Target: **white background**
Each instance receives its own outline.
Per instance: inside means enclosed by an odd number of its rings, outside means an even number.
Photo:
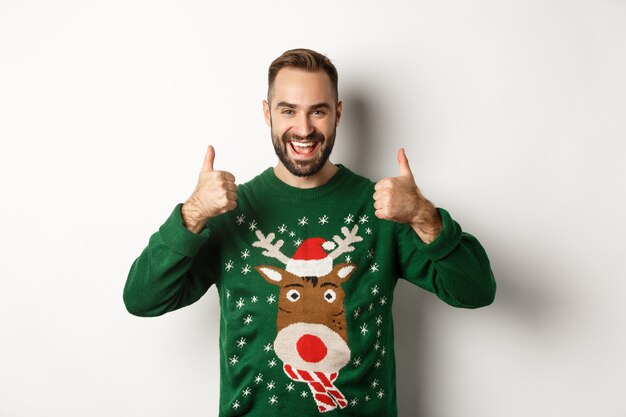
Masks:
[[[560,1],[367,1],[235,1],[54,1],[0,0],[0,230],[2,234],[0,272],[0,416],[212,416],[218,414],[218,301],[214,287],[198,304],[157,319],[138,319],[125,312],[121,296],[129,266],[175,205],[191,193],[208,144],[216,146],[216,168],[230,171],[243,183],[276,161],[261,111],[268,64],[287,48],[308,47],[327,54],[339,68],[344,114],[332,159],[374,179],[397,175],[396,150],[403,145],[422,191],[480,239],[489,253],[499,289],[494,305],[477,311],[457,310],[403,281],[395,299],[400,416],[439,417],[626,416],[625,210],[626,2],[618,0]]]

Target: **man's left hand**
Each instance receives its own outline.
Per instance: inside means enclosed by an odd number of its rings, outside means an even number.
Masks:
[[[422,241],[429,243],[435,240],[442,228],[442,222],[438,212],[434,205],[421,194],[416,184],[403,147],[399,149],[397,156],[400,173],[397,177],[382,179],[375,184],[374,202],[375,214],[378,218],[411,225]]]

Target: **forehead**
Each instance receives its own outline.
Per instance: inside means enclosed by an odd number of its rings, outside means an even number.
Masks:
[[[334,95],[330,78],[323,70],[312,72],[291,68],[283,68],[277,74],[270,93],[272,102],[277,103],[282,101],[303,106],[311,105],[324,102],[332,103]]]

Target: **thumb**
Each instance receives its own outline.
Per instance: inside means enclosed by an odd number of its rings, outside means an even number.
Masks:
[[[400,148],[397,155],[397,158],[399,166],[400,176],[404,176],[413,178],[412,172],[410,168],[408,160],[406,156],[404,148]]]
[[[206,171],[211,172],[213,171],[213,166],[215,155],[215,151],[212,145],[209,145],[207,151],[202,168],[202,171]]]

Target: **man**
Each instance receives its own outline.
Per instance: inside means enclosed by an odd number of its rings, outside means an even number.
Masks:
[[[328,58],[309,49],[288,50],[270,65],[267,100],[262,103],[265,117],[279,162],[240,187],[231,173],[212,169],[216,151],[209,145],[195,191],[184,204],[179,204],[132,265],[123,295],[128,311],[139,316],[157,316],[195,302],[215,283],[220,297],[220,416],[309,416],[319,413],[346,416],[397,416],[392,315],[393,290],[399,276],[435,294],[451,306],[474,308],[487,305],[494,300],[495,283],[485,251],[474,237],[465,233],[444,209],[436,209],[418,190],[403,148],[398,151],[399,176],[374,183],[329,160],[342,112],[342,102],[338,100],[337,71]]]

